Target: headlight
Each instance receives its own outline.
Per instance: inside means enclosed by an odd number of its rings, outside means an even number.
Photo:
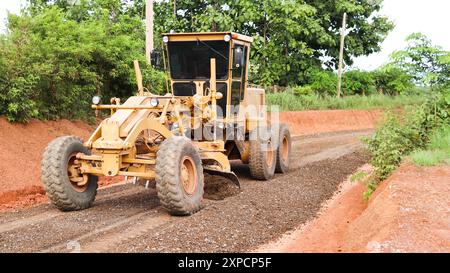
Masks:
[[[101,101],[101,97],[99,96],[94,96],[92,100],[92,103],[95,105],[99,105]]]
[[[166,43],[170,42],[169,41],[169,37],[168,36],[164,36],[163,38],[163,42]]]
[[[229,35],[225,35],[224,37],[224,41],[227,42],[229,42],[231,40],[231,36]]]
[[[150,105],[153,107],[157,107],[159,104],[159,100],[155,98],[154,98],[150,100]]]

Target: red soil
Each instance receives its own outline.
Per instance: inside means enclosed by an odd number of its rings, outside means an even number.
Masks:
[[[48,201],[46,197],[40,181],[40,163],[42,154],[48,143],[57,137],[65,135],[75,135],[87,140],[94,128],[82,122],[63,120],[46,122],[34,120],[27,124],[11,124],[0,116],[0,172],[2,179],[0,186],[0,210],[25,207]],[[281,113],[281,122],[289,123],[292,135],[303,135],[329,132],[370,129],[374,127],[382,111],[378,110],[367,111],[363,110],[332,110],[328,111],[314,111]],[[113,179],[101,179],[100,186],[109,185],[117,182],[120,178]]]
[[[343,242],[345,252],[450,252],[450,166],[420,168],[406,164],[388,179],[371,200],[369,207],[350,225],[345,235]]]
[[[79,121],[73,121],[63,120],[46,122],[34,120],[27,124],[12,124],[8,122],[3,118],[0,118],[0,173],[2,178],[0,190],[0,209],[11,207],[11,203],[18,203],[13,206],[23,207],[46,199],[40,180],[40,166],[41,156],[48,143],[57,137],[65,135],[75,135],[85,139],[89,137],[93,127]]]
[[[325,208],[323,214],[291,234],[287,235],[277,242],[265,246],[257,251],[282,252],[425,252],[450,252],[450,214],[449,210],[450,200],[450,166],[419,168],[405,163],[388,179],[381,184],[371,198],[368,204],[361,198],[365,188],[360,184],[346,185]]]
[[[258,252],[293,253],[337,253],[342,251],[342,243],[345,233],[349,226],[367,207],[367,202],[362,197],[367,188],[360,183],[351,182],[348,178],[341,186],[338,192],[324,206],[318,217],[302,226],[293,232],[285,235],[283,238],[276,242],[265,245],[256,250]],[[371,172],[371,165],[366,165],[360,168],[361,171]]]
[[[288,124],[293,135],[308,135],[320,133],[343,131],[352,131],[370,129],[374,128],[379,120],[383,113],[383,110],[377,109],[373,110],[332,110],[316,111],[294,112],[284,112],[280,113],[280,121]]]

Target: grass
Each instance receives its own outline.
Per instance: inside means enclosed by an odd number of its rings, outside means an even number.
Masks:
[[[355,182],[359,181],[367,177],[368,173],[364,172],[365,171],[360,171],[356,173],[355,173],[350,177],[350,181],[354,183]]]
[[[425,101],[425,97],[417,95],[405,95],[393,96],[379,95],[361,96],[357,95],[344,97],[339,99],[335,97],[329,96],[322,97],[315,94],[298,96],[287,91],[282,93],[267,94],[266,100],[268,105],[277,105],[280,111],[296,111],[315,110],[338,109],[361,109],[361,110],[378,108],[387,109],[392,109],[412,105],[418,105]]]
[[[411,156],[413,163],[419,166],[434,166],[444,164],[450,164],[450,126],[448,125],[443,127],[438,130],[431,136],[430,141],[426,149],[419,150],[412,153]]]

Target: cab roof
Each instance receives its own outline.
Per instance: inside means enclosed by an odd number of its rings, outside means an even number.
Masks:
[[[225,35],[230,35],[233,40],[243,41],[244,42],[251,43],[253,42],[253,38],[248,36],[232,32],[196,32],[198,33],[192,32],[194,33],[167,33],[163,34],[163,36],[167,36],[169,37],[169,41],[191,41],[199,39],[202,40],[218,40],[223,39]]]

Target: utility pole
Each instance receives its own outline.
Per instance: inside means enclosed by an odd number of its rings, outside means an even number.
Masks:
[[[173,0],[174,2],[173,6],[174,14],[175,18],[177,15],[177,1],[175,0]]]
[[[344,45],[345,39],[346,25],[347,15],[348,14],[344,13],[343,18],[343,20],[341,32],[340,46],[339,61],[338,74],[337,93],[338,98],[341,97],[342,76],[343,64]]]
[[[154,23],[153,0],[146,0],[146,59],[148,63],[151,63],[151,54],[154,49],[154,45],[153,34]]]

